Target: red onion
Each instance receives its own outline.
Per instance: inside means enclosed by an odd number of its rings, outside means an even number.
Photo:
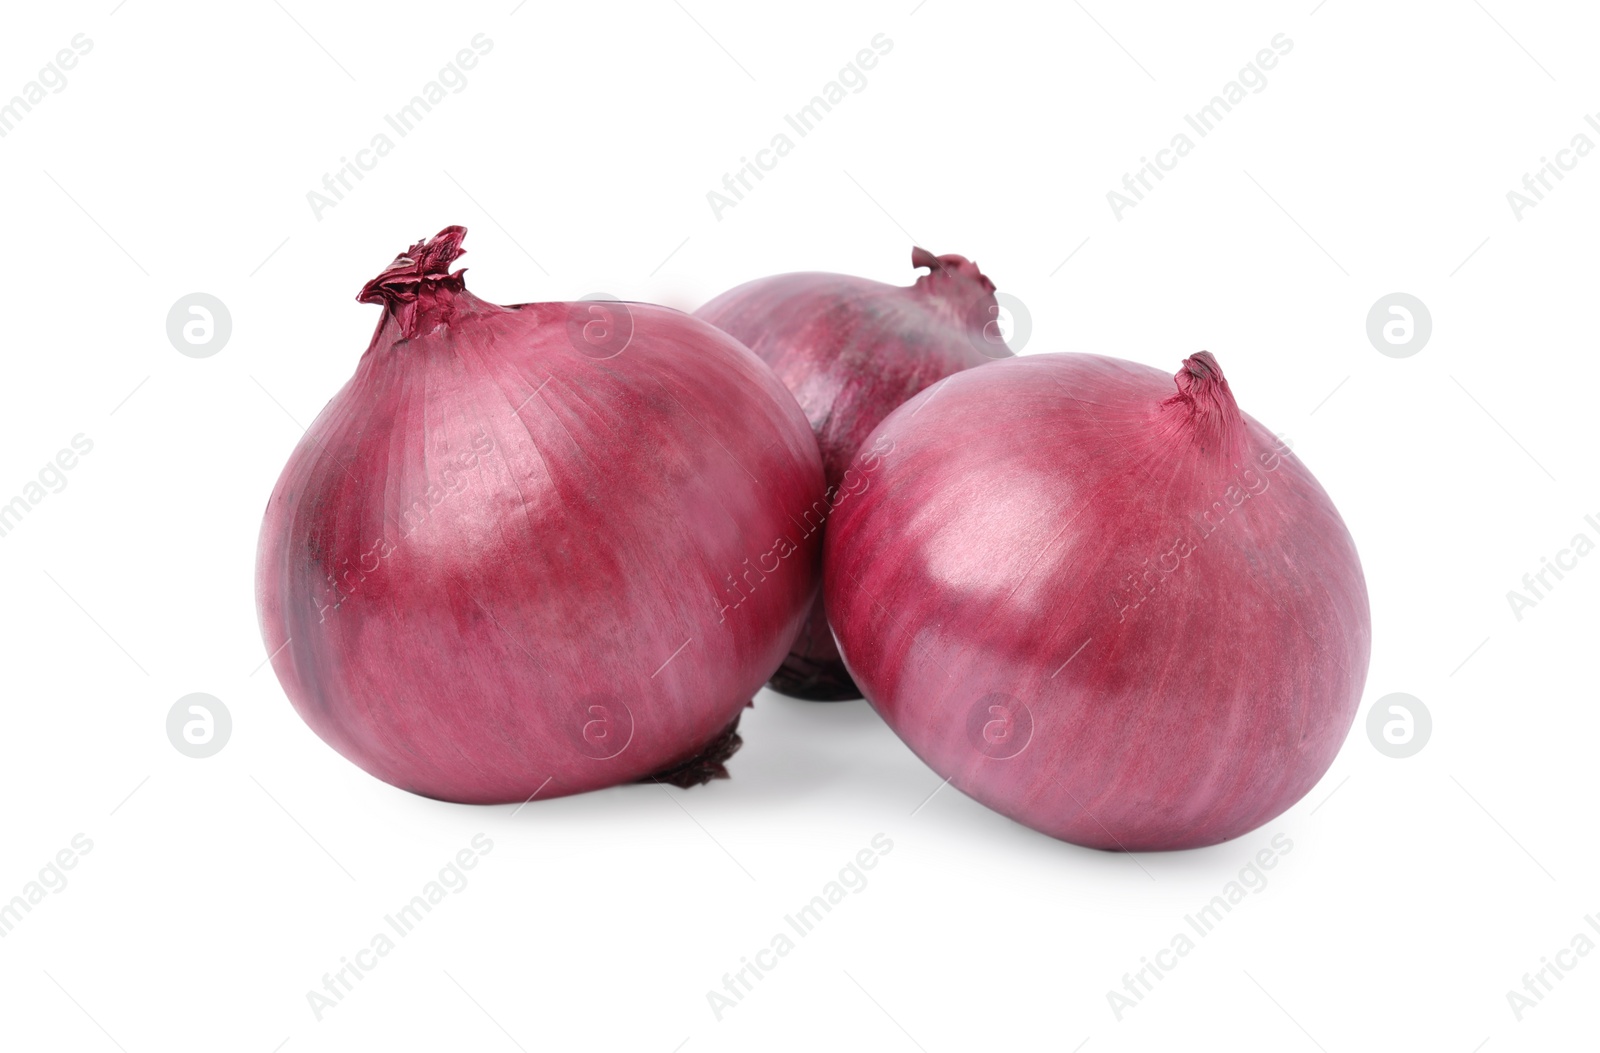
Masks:
[[[718,296],[695,314],[735,337],[768,363],[799,400],[821,447],[830,503],[839,499],[844,474],[863,439],[889,412],[929,385],[957,371],[1011,354],[1001,334],[994,284],[962,255],[935,256],[920,247],[912,249],[912,267],[930,269],[907,288],[855,277],[824,273],[789,273],[749,282]],[[837,654],[821,595],[771,687],[788,695],[815,700],[841,700],[861,697]]]
[[[1205,846],[1246,833],[1284,812],[1323,776],[1353,722],[1371,648],[1368,600],[1354,543],[1329,498],[1287,445],[1239,410],[1214,358],[1205,351],[1185,360],[1175,382],[1148,366],[1078,353],[1028,356],[957,374],[894,412],[871,436],[865,454],[878,460],[870,487],[837,507],[825,543],[825,594],[844,661],[872,704],[920,757],[961,791],[1028,826],[1078,844],[1105,849],[1152,850]]]
[[[369,772],[403,789],[450,801],[489,803],[552,797],[654,776],[684,785],[724,773],[720,763],[737,747],[737,715],[783,659],[812,602],[819,575],[819,538],[798,532],[790,515],[822,498],[821,460],[802,413],[769,368],[724,333],[677,311],[643,304],[581,302],[496,306],[472,295],[449,265],[459,255],[464,228],[450,227],[398,257],[358,298],[386,309],[354,376],[323,411],[292,455],[269,502],[259,547],[257,583],[262,629],[276,672],[303,719],[329,744]],[[764,571],[751,568],[780,536],[792,540]]]

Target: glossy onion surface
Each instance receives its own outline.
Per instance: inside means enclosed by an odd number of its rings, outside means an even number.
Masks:
[[[574,793],[664,773],[681,785],[720,773],[739,713],[782,660],[814,600],[821,540],[795,524],[824,490],[819,454],[804,415],[773,373],[738,342],[685,314],[644,304],[585,302],[496,306],[473,296],[450,268],[465,230],[453,226],[398,258],[360,297],[384,307],[383,318],[353,377],[325,408],[292,454],[270,499],[259,544],[257,586],[263,636],[278,677],[301,716],[328,744],[371,773],[405,790],[457,802],[506,802]]]
[[[1354,543],[1328,496],[1285,442],[1239,410],[1214,358],[1202,351],[1175,375],[1104,356],[1061,354],[1021,357],[956,374],[898,409],[873,432],[860,456],[874,462],[869,485],[836,508],[825,542],[825,595],[844,661],[872,704],[917,754],[964,793],[1024,824],[1064,840],[1103,849],[1154,850],[1202,846],[1233,838],[1273,819],[1306,793],[1327,770],[1352,724],[1366,675],[1371,640],[1367,594]]]

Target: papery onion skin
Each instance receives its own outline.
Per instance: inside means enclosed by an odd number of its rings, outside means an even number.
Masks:
[[[1203,352],[1186,360],[1176,379],[1146,366],[1094,355],[1037,354],[960,373],[901,407],[878,427],[863,448],[879,460],[870,488],[836,508],[825,541],[825,595],[844,661],[874,707],[920,757],[964,793],[1030,827],[1077,844],[1109,850],[1165,850],[1211,845],[1244,834],[1283,813],[1322,777],[1353,724],[1371,653],[1368,598],[1354,542],[1328,496],[1286,443],[1239,410],[1213,356]]]
[[[814,599],[821,539],[799,535],[791,517],[823,496],[820,457],[801,410],[769,369],[726,335],[675,310],[635,303],[493,305],[472,295],[450,269],[465,229],[454,226],[403,254],[359,297],[386,310],[354,376],[326,407],[294,451],[270,499],[258,549],[257,586],[263,637],[284,690],[315,733],[368,772],[405,790],[454,802],[494,803],[560,796],[657,775],[684,785],[720,774],[739,713],[782,660]],[[792,537],[792,551],[743,594],[729,583],[780,536]]]
[[[1011,355],[1000,333],[995,287],[973,262],[957,254],[939,256],[917,247],[912,252],[912,267],[930,270],[907,288],[846,275],[807,272],[778,275],[742,284],[707,303],[694,314],[734,336],[767,362],[795,395],[818,437],[831,501],[838,493],[852,458],[870,431],[892,410],[929,385],[957,371]],[[815,608],[771,687],[783,693],[820,702],[861,697],[838,657],[820,594]]]

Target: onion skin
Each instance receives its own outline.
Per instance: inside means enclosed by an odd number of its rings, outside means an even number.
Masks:
[[[1190,357],[1175,379],[1149,367],[1089,354],[1032,355],[958,374],[897,410],[874,431],[862,453],[877,460],[868,489],[835,509],[825,543],[825,594],[843,659],[875,709],[922,759],[964,793],[1034,829],[1079,845],[1112,850],[1166,850],[1211,845],[1251,831],[1285,811],[1324,775],[1354,721],[1366,675],[1371,643],[1367,593],[1354,543],[1328,496],[1288,446],[1239,410],[1211,354]]]
[[[790,516],[823,496],[820,457],[800,409],[770,370],[734,340],[683,313],[640,303],[492,305],[465,291],[460,271],[449,273],[465,229],[454,226],[413,247],[361,293],[386,311],[353,377],[324,409],[290,458],[269,501],[258,550],[257,587],[262,633],[275,670],[297,711],[320,737],[371,774],[413,793],[456,802],[493,803],[552,797],[633,781],[670,769],[679,784],[713,778],[738,742],[731,725],[784,656],[814,601],[821,539],[801,537]],[[729,578],[786,533],[794,549],[746,595],[730,593]],[[597,309],[613,321],[631,319],[631,340],[615,355],[581,344]]]
[[[790,273],[742,284],[707,303],[694,314],[737,338],[772,367],[800,404],[817,435],[831,500],[862,441],[887,414],[929,385],[953,373],[1011,354],[994,325],[999,317],[994,285],[972,262],[959,255],[935,256],[925,249],[913,249],[912,267],[930,269],[909,288],[829,273]],[[785,694],[822,702],[861,697],[841,662],[829,628],[821,594],[786,663],[769,685]]]

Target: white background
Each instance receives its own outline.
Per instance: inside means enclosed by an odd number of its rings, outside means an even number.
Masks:
[[[101,2],[8,7],[0,40],[0,98],[16,91],[80,31],[94,48],[0,143],[7,314],[0,499],[10,500],[79,432],[95,447],[0,545],[6,688],[0,900],[16,895],[79,832],[94,848],[0,943],[4,1046],[93,1050],[751,1050],[1571,1049],[1595,1045],[1600,953],[1587,958],[1518,1022],[1505,996],[1600,913],[1594,833],[1596,556],[1516,620],[1505,595],[1600,513],[1594,466],[1594,263],[1600,159],[1584,158],[1540,205],[1516,216],[1506,195],[1600,111],[1593,14],[1580,5],[1487,3],[961,4],[952,0],[754,5],[719,0],[348,5]],[[1325,781],[1280,819],[1234,842],[1187,854],[1107,855],[1043,838],[939,785],[863,702],[816,706],[761,693],[728,781],[685,793],[638,786],[513,808],[462,808],[412,797],[368,777],[309,733],[264,665],[251,588],[256,535],[267,494],[301,431],[354,368],[379,314],[353,295],[409,242],[457,221],[468,226],[469,286],[495,302],[572,299],[597,290],[689,308],[764,273],[818,268],[909,284],[911,244],[971,256],[1033,316],[1026,352],[1093,350],[1172,369],[1202,347],[1216,353],[1243,408],[1290,438],[1342,510],[1363,556],[1373,607],[1373,659],[1361,716]],[[319,1023],[305,998],[480,831],[495,847],[454,894]],[[719,1023],[705,997],[881,831],[895,846],[854,893]],[[479,32],[494,50],[343,202],[316,217],[305,196]],[[706,196],[880,32],[894,49],[744,201],[716,218]],[[1120,1022],[1106,998],[1279,833],[1294,842],[1270,877]],[[1294,48],[1143,202],[1117,219],[1105,197],[1280,32]],[[168,744],[166,712],[191,691],[217,695],[233,713],[232,739],[216,757],[194,761]],[[214,358],[184,358],[165,335],[167,309],[196,290],[225,301],[234,333]],[[1372,703],[1402,690],[1426,702],[1435,732],[1416,757],[1386,758],[1364,732]],[[1368,308],[1398,290],[1427,303],[1434,333],[1413,358],[1381,356],[1364,333]]]

